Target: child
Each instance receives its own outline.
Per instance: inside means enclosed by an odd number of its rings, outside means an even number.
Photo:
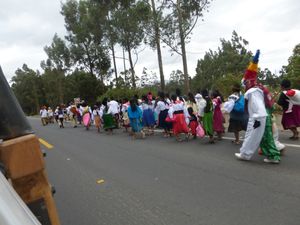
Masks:
[[[212,101],[209,96],[208,90],[202,90],[202,93],[201,93],[203,97],[206,102],[205,109],[204,107],[203,123],[203,127],[205,131],[206,135],[210,136],[209,137],[209,143],[211,144],[215,143],[213,135],[213,105]]]
[[[131,99],[130,101],[130,105],[127,110],[129,119],[130,119],[130,125],[132,129],[133,134],[133,138],[136,138],[138,133],[140,133],[142,138],[145,138],[145,134],[142,130],[142,111],[140,107],[138,107],[135,99]]]
[[[223,115],[221,110],[221,106],[223,101],[223,99],[219,91],[217,90],[216,90],[212,93],[214,109],[213,116],[213,128],[216,133],[217,133],[218,139],[218,140],[222,140],[222,135],[224,132],[223,119]]]
[[[141,106],[143,113],[143,124],[145,128],[146,126],[148,130],[147,134],[149,135],[153,135],[154,133],[155,118],[154,117],[154,105],[152,101],[152,94],[150,93],[146,96],[142,96],[143,104],[142,102]]]
[[[187,109],[190,117],[189,118],[189,124],[190,132],[193,136],[194,139],[196,139],[196,129],[198,125],[197,117],[195,115],[192,107],[190,107]]]

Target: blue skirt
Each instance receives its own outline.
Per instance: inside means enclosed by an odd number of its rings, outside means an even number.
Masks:
[[[130,118],[130,125],[132,129],[133,132],[140,132],[142,129],[143,128],[142,123],[140,120],[141,119],[134,118]]]
[[[147,127],[150,127],[155,125],[155,121],[154,114],[152,109],[147,109],[143,111],[143,125]]]

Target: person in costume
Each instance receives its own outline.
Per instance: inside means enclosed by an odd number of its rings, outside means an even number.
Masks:
[[[48,115],[48,122],[50,123],[54,123],[54,115],[53,111],[51,107],[48,107],[48,113],[47,111]]]
[[[210,136],[209,137],[209,143],[211,144],[215,143],[214,139],[213,122],[213,104],[211,99],[209,96],[208,90],[204,89],[201,94],[206,102],[204,110],[203,118],[202,119],[203,127],[205,131],[206,135]]]
[[[198,93],[195,95],[195,99],[197,107],[197,114],[199,118],[199,121],[202,122],[202,119],[204,115],[204,109],[206,105],[206,102],[200,93]]]
[[[147,134],[149,135],[153,135],[154,133],[155,118],[154,117],[154,105],[151,92],[150,91],[146,97],[146,95],[142,96],[142,102],[141,106],[140,106],[143,112],[143,124],[144,128],[147,128]]]
[[[180,133],[184,133],[186,136],[186,140],[188,140],[189,136],[189,130],[187,124],[188,124],[186,120],[188,117],[188,113],[185,106],[183,101],[179,100],[178,96],[174,94],[174,95],[171,96],[172,104],[168,112],[168,114],[170,118],[173,122],[173,133],[175,136],[177,141],[181,142],[183,140],[179,137]]]
[[[232,91],[233,93],[228,97],[228,101],[224,103],[224,110],[231,114],[229,114],[229,121],[228,132],[230,132],[234,133],[235,138],[236,139],[232,141],[232,143],[237,145],[241,144],[239,132],[243,130],[246,131],[247,127],[248,118],[248,114],[244,109],[245,102],[244,97],[241,92],[241,89],[239,84],[235,84],[234,86],[233,84]],[[239,106],[234,108],[235,104],[239,104]]]
[[[116,121],[111,113],[112,111],[112,109],[109,110],[108,99],[106,98],[104,98],[102,102],[101,110],[103,111],[103,117],[102,115],[103,124],[103,128],[104,130],[109,132],[109,134],[112,134],[114,128],[115,130],[116,126],[117,128]]]
[[[92,113],[93,115],[95,127],[96,127],[98,132],[100,132],[101,124],[102,113],[98,105],[94,105]]]
[[[155,110],[158,115],[158,126],[163,129],[164,129],[164,137],[171,137],[170,132],[172,128],[172,124],[171,122],[167,122],[166,119],[168,115],[168,111],[170,106],[166,99],[165,100],[165,96],[164,92],[159,92],[158,94],[158,98],[155,104]]]
[[[262,149],[263,153],[268,157],[264,159],[264,162],[279,163],[280,157],[279,151],[277,149],[274,142],[272,130],[272,123],[271,118],[266,109],[267,101],[266,102],[267,92],[262,86],[257,84],[257,77],[258,63],[260,51],[258,50],[249,65],[245,72],[244,77],[242,81],[246,88],[245,99],[249,116],[246,133],[245,135],[245,139],[239,153],[235,153],[235,155],[238,159],[245,160],[250,160],[259,147]]]
[[[58,118],[59,127],[62,128],[64,128],[64,116],[65,118],[64,112],[62,104],[61,106],[59,106],[57,110]]]
[[[282,118],[282,122],[281,120],[282,125],[285,130],[291,130],[293,135],[289,138],[292,140],[299,140],[299,133],[297,129],[300,125],[300,105],[293,104],[291,112],[290,112],[289,108],[291,101],[291,100],[287,94],[291,89],[291,83],[289,80],[285,79],[281,81],[281,86],[282,92],[279,97],[277,104],[281,106],[283,111]]]
[[[222,140],[222,136],[224,132],[224,128],[223,123],[224,120],[223,115],[221,110],[221,106],[223,101],[223,97],[222,96],[218,90],[215,90],[212,94],[213,101],[212,99],[213,105],[213,129],[215,133],[216,131],[218,138],[218,140]]]
[[[112,100],[107,103],[108,109],[107,114],[111,114],[113,117],[115,121],[116,128],[119,128],[119,123],[120,111],[120,107],[118,102],[114,100]]]
[[[138,133],[140,133],[142,138],[145,138],[145,133],[142,131],[143,127],[142,123],[143,113],[140,107],[137,105],[136,100],[137,99],[131,99],[130,101],[130,105],[127,110],[129,119],[130,119],[130,125],[132,129],[133,134],[133,138],[136,138]]]
[[[69,109],[70,113],[70,118],[74,129],[75,128],[77,127],[77,119],[78,115],[76,114],[79,114],[78,110],[76,105],[72,102],[70,105],[70,111]]]
[[[185,105],[187,109],[191,107],[192,108],[195,115],[199,114],[198,113],[198,109],[196,101],[194,96],[193,93],[189,92],[188,95],[188,99],[185,103]]]
[[[128,128],[130,128],[130,121],[128,115],[128,108],[130,104],[130,103],[127,98],[124,98],[123,101],[123,103],[121,107],[121,111],[122,117],[123,127],[125,128],[125,132],[128,132]]]
[[[196,131],[198,124],[197,116],[195,114],[192,107],[188,107],[190,108],[187,108],[189,115],[189,126],[190,132],[194,139],[196,139],[197,135],[196,137]]]
[[[93,120],[92,115],[92,111],[90,107],[84,102],[83,102],[80,108],[81,115],[83,120],[85,123],[84,125],[86,128],[86,130],[89,130],[90,125],[92,120]],[[88,117],[89,115],[89,120],[88,120],[85,122],[85,117]]]
[[[263,92],[264,96],[264,100],[265,106],[267,113],[265,131],[263,137],[260,144],[260,148],[263,154],[264,155],[268,157],[264,159],[264,162],[269,163],[279,163],[280,161],[280,151],[276,145],[274,138],[272,114],[274,110],[274,101],[273,97],[270,92],[266,87],[259,83],[257,85]]]
[[[40,113],[42,125],[44,126],[48,124],[48,113],[46,107],[47,106],[42,106],[44,107],[41,107]]]

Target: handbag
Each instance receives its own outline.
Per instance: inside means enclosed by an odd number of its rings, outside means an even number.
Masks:
[[[202,138],[205,136],[205,132],[203,128],[200,123],[199,124],[196,129],[196,135],[197,137]]]

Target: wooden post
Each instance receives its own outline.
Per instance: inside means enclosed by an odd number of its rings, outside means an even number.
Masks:
[[[3,141],[0,147],[0,161],[2,161],[6,168],[7,175],[16,191],[26,204],[30,204],[42,199],[47,209],[48,217],[52,225],[60,225],[60,224],[56,208],[52,195],[51,188],[45,170],[45,165],[39,142],[36,136],[32,134],[27,135]]]

